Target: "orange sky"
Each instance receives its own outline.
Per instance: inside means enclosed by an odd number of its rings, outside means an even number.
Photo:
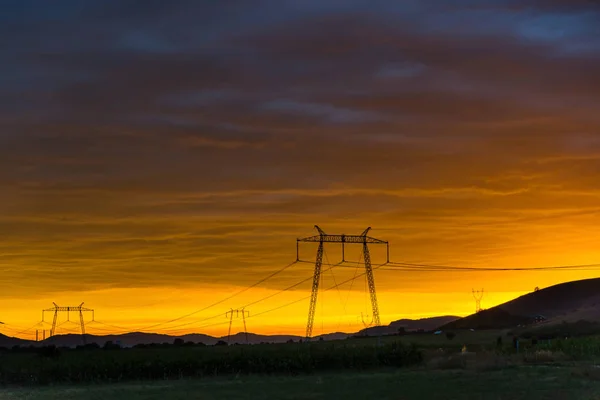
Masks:
[[[285,266],[283,257],[280,263],[270,262],[260,268],[256,267],[246,273],[232,264],[212,261],[211,265],[220,265],[223,270],[211,277],[209,269],[200,268],[193,279],[176,284],[152,284],[97,289],[53,291],[40,289],[41,294],[5,296],[2,301],[5,334],[16,334],[27,328],[33,328],[17,336],[33,339],[36,329],[50,329],[52,313],[46,314],[45,322],[32,326],[41,319],[41,308],[51,308],[53,300],[60,305],[77,305],[82,301],[96,310],[95,324],[87,314],[88,333],[101,334],[115,333],[138,329],[175,335],[198,332],[219,336],[226,334],[228,326],[224,313],[231,308],[239,308],[278,292],[282,289],[312,275],[313,264],[299,263],[263,284],[210,309],[171,323],[164,322],[199,310],[242,289],[241,284],[250,285],[272,271]],[[598,270],[494,272],[454,271],[447,272],[391,270],[381,268],[375,272],[382,323],[388,323],[399,318],[418,318],[441,315],[467,315],[473,312],[475,305],[471,292],[471,288],[486,290],[481,306],[490,307],[531,291],[536,286],[543,287],[569,280],[597,277]],[[337,267],[324,272],[315,321],[314,335],[335,331],[357,331],[363,327],[363,319],[370,323],[371,309],[364,276],[333,290],[326,290],[364,270],[362,265],[354,265],[350,262],[346,267]],[[308,308],[308,299],[263,315],[253,316],[303,298],[309,294],[309,281],[292,290],[281,293],[247,308],[251,316],[247,321],[249,331],[268,334],[284,333],[304,335]],[[600,258],[600,254],[585,251],[586,247],[571,247],[567,250],[556,242],[548,247],[546,238],[538,237],[523,251],[521,246],[488,262],[474,261],[470,263],[456,261],[454,265],[491,267],[516,266],[540,266],[589,263]],[[452,258],[417,258],[424,250],[408,245],[398,248],[392,240],[392,260],[439,263]],[[58,334],[77,332],[77,315],[72,315],[69,323],[63,315],[59,320]],[[325,262],[330,264],[341,260],[338,245],[326,245]],[[165,269],[161,274],[178,273],[178,261],[163,261],[160,266]],[[314,245],[301,244],[301,259],[314,260]],[[386,261],[383,251],[372,245],[374,266]],[[281,248],[287,248],[293,261],[295,255],[294,238],[290,236],[287,247],[282,240]],[[347,252],[347,259],[357,263],[360,255],[351,247]],[[375,231],[371,234],[384,238],[396,237],[391,231]],[[243,331],[243,325],[241,319],[234,321],[233,331]],[[270,256],[258,248],[257,255]],[[569,235],[561,235],[556,239],[563,240]],[[461,249],[456,249],[456,254],[465,254]],[[124,276],[118,282],[126,282]]]
[[[371,235],[391,242],[392,261],[477,267],[529,267],[600,263],[600,148],[599,11],[588,3],[572,1],[496,0],[454,4],[439,0],[396,2],[347,2],[307,0],[294,5],[283,2],[172,2],[133,7],[111,0],[78,8],[60,4],[26,7],[14,2],[0,18],[4,38],[10,36],[0,74],[0,166],[0,322],[0,332],[31,338],[39,324],[42,308],[83,303],[96,310],[97,323],[88,325],[92,334],[158,325],[153,331],[178,334],[198,331],[218,335],[226,334],[225,312],[255,301],[311,276],[311,265],[298,263],[273,279],[215,307],[171,323],[164,322],[194,312],[249,285],[295,260],[296,238],[314,234],[314,223],[331,233],[358,234],[371,225]],[[382,321],[448,314],[467,315],[475,309],[470,289],[485,287],[484,308],[533,290],[564,281],[598,276],[596,270],[516,272],[381,271],[375,271]],[[360,329],[360,315],[371,312],[365,301],[364,277],[321,295],[313,332]],[[308,304],[307,300],[248,320],[249,329],[257,333],[304,333]],[[309,282],[248,308],[252,316],[309,295]],[[337,268],[324,275],[324,288],[354,276],[352,268]],[[330,263],[339,261],[339,250],[333,245],[326,248]],[[304,246],[301,258],[314,261],[315,247]],[[383,253],[373,248],[374,265],[384,261]],[[63,333],[77,326],[64,320]],[[356,248],[347,258],[359,261]]]

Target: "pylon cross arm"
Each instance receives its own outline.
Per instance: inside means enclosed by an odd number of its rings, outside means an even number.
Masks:
[[[367,236],[359,235],[343,235],[319,235],[298,239],[299,242],[311,242],[316,243],[320,242],[329,243],[352,243],[361,244],[365,242],[365,241],[370,244],[388,244],[388,242],[382,240]]]

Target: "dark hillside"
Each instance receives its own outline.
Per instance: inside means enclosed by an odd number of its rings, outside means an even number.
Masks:
[[[34,343],[30,341],[7,336],[2,334],[0,334],[0,347],[8,348],[12,348],[14,346],[28,346]]]
[[[496,307],[491,309],[482,311],[476,314],[448,323],[440,329],[444,330],[473,329],[477,330],[488,329],[498,329],[513,328],[519,325],[525,325],[533,322],[533,318],[511,314],[500,308]]]
[[[530,293],[500,305],[469,316],[445,325],[442,329],[494,329],[513,328],[519,325],[527,325],[533,323],[535,316],[543,316],[548,324],[552,324],[563,321],[572,322],[584,320],[600,322],[600,278],[596,278],[563,283]]]
[[[591,307],[600,304],[600,278],[575,281],[560,284],[534,292],[530,293],[498,306],[509,313],[516,315],[531,316],[541,314],[548,318],[551,318],[575,312],[580,309]]]

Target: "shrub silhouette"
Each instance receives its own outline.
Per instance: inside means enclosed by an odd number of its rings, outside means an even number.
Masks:
[[[38,352],[39,355],[45,358],[58,358],[60,355],[60,350],[54,345],[50,345],[52,346],[45,346],[39,349]]]
[[[245,346],[212,346],[178,347],[171,345],[167,348],[159,346],[148,346],[144,348],[126,348],[118,352],[96,351],[79,351],[72,349],[60,349],[61,356],[50,362],[27,362],[29,355],[17,353],[0,363],[0,385],[79,383],[90,383],[191,378],[206,376],[224,376],[240,374],[294,374],[346,370],[364,370],[388,367],[403,367],[417,364],[422,361],[422,354],[416,347],[404,345],[400,342],[385,343],[379,346],[370,344],[314,342],[298,346],[291,346],[284,343],[276,344]],[[58,354],[58,348],[44,349],[49,355]],[[105,349],[115,348],[115,343],[106,343]]]
[[[122,347],[118,344],[115,344],[115,343],[111,341],[108,341],[104,344],[103,349],[106,350],[118,350]]]

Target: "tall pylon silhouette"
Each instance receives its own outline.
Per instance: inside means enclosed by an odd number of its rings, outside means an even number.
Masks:
[[[358,235],[334,234],[326,234],[319,226],[315,225],[318,235],[297,239],[297,260],[299,259],[298,248],[300,242],[310,242],[319,244],[316,257],[311,295],[306,332],[306,339],[310,339],[312,335],[314,319],[321,276],[321,270],[323,261],[324,243],[342,243],[342,262],[345,262],[345,244],[358,244],[363,246],[363,253],[365,269],[371,302],[373,322],[374,326],[381,326],[377,297],[373,272],[368,244],[379,244],[387,246],[387,263],[389,263],[389,242],[368,236],[371,227],[367,228],[362,234]]]

